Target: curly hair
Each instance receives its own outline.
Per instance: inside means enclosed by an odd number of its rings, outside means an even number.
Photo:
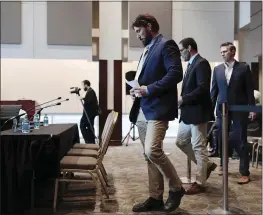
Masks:
[[[160,28],[158,23],[155,17],[149,14],[141,14],[137,16],[135,20],[134,20],[132,24],[132,28],[134,29],[134,27],[147,27],[148,24],[151,24],[151,30],[155,33],[157,33],[158,32]]]

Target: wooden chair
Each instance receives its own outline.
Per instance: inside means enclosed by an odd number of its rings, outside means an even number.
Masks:
[[[82,156],[64,156],[60,163],[61,169],[62,174],[63,172],[63,177],[55,179],[55,188],[53,206],[54,211],[56,211],[57,202],[58,186],[59,182],[90,182],[90,179],[79,179],[74,177],[70,178],[64,178],[66,172],[77,173],[85,173],[89,174],[92,178],[92,180],[96,186],[101,200],[102,207],[104,207],[104,199],[102,193],[101,186],[105,192],[107,199],[109,196],[106,188],[106,184],[102,175],[101,176],[102,168],[102,161],[109,142],[118,117],[118,113],[113,111],[110,114],[114,117],[110,117],[109,122],[109,128],[107,133],[105,133],[105,137],[102,141],[102,144],[100,156],[98,158]]]

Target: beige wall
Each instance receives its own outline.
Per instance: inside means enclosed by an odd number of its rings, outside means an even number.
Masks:
[[[193,1],[172,1],[172,38],[178,43],[182,39],[186,37],[193,37],[197,42],[200,53],[210,61],[213,62],[221,61],[221,55],[220,57],[219,47],[222,42],[234,40],[234,1],[222,2],[213,2],[205,1],[207,2]],[[129,61],[134,60],[138,60],[142,52],[142,48],[128,48],[128,57]],[[162,33],[162,26],[160,26],[161,30]],[[131,23],[131,20],[128,21]]]
[[[97,62],[89,62],[82,60],[58,60],[14,59],[1,59],[1,100],[8,100],[29,99],[36,100],[39,104],[56,98],[60,96],[65,99],[67,98],[71,99],[60,106],[45,109],[45,112],[50,113],[79,113],[82,111],[82,107],[75,94],[69,94],[70,87],[81,86],[81,81],[86,79],[90,80],[93,88],[96,92],[98,94],[99,71]]]

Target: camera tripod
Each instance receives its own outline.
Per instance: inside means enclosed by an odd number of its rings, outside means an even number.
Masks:
[[[138,139],[139,137],[136,138],[135,135],[135,124],[131,123],[130,129],[129,130],[127,134],[122,141],[122,145],[127,138],[126,146],[128,146],[129,140],[130,138],[134,141]],[[133,136],[131,136],[131,130],[133,132]]]

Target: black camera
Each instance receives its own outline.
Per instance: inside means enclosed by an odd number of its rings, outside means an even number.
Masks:
[[[70,93],[72,94],[76,93],[74,94],[79,94],[79,92],[81,89],[77,87],[73,87],[69,88],[71,89]]]

